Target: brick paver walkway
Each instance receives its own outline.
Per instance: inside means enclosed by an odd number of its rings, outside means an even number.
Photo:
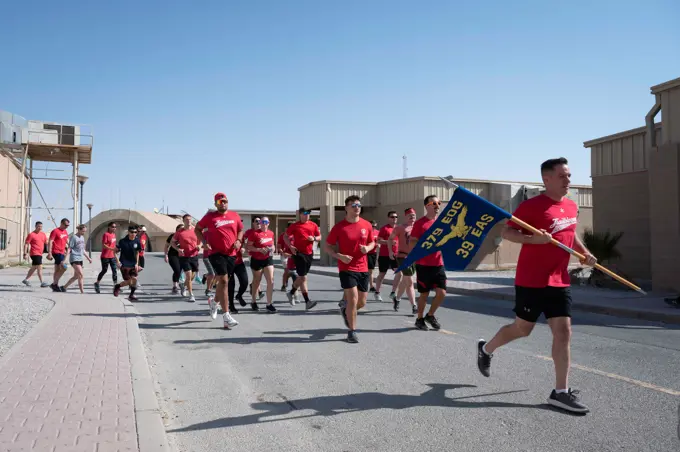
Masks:
[[[76,452],[138,451],[126,323],[123,303],[110,297],[71,293],[48,295],[57,302],[55,306],[39,324],[0,361],[0,451]]]

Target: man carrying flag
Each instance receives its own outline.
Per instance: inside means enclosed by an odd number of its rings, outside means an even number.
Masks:
[[[553,334],[552,355],[555,367],[556,379],[555,387],[547,400],[550,405],[572,412],[585,413],[590,410],[578,400],[577,392],[568,387],[568,376],[570,365],[571,308],[570,278],[568,272],[570,254],[556,246],[548,245],[552,238],[582,254],[585,259],[582,263],[591,266],[596,265],[596,259],[586,248],[576,234],[578,211],[576,203],[566,197],[569,190],[571,175],[565,157],[545,161],[541,166],[541,171],[545,192],[520,204],[513,216],[537,229],[538,233],[532,234],[513,221],[508,221],[502,233],[502,238],[522,245],[517,265],[515,285],[515,308],[516,318],[514,322],[501,328],[488,343],[483,339],[478,342],[477,358],[478,368],[484,376],[489,377],[491,358],[496,349],[516,339],[529,336],[541,314],[545,316]]]
[[[415,327],[422,330],[428,330],[427,322],[434,330],[439,330],[441,326],[434,314],[445,298],[447,279],[444,267],[444,263],[441,250],[416,260],[416,278],[419,295],[418,302],[418,312]],[[415,222],[411,231],[409,242],[411,250],[416,246],[420,238],[424,236],[435,222],[439,213],[441,203],[436,196],[430,195],[425,198],[424,202],[426,214]],[[435,290],[435,295],[428,314],[423,317],[429,294],[431,290]]]

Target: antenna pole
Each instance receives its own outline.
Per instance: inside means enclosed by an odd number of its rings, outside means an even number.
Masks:
[[[404,154],[402,158],[403,160],[403,177],[405,180],[408,176],[408,171],[407,156],[405,155]]]

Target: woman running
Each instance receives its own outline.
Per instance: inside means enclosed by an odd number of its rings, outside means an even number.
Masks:
[[[167,238],[164,250],[165,256],[165,262],[169,264],[173,271],[172,279],[173,283],[172,294],[177,294],[179,291],[179,286],[180,276],[182,273],[180,264],[178,251],[174,248],[171,245],[175,232]],[[180,230],[184,226],[180,223],[176,228],[176,232]]]
[[[266,217],[262,217],[259,230],[253,232],[250,236],[246,244],[250,257],[250,264],[253,275],[251,308],[254,312],[259,310],[256,300],[258,290],[263,274],[267,284],[266,291],[267,302],[266,311],[273,313],[277,311],[273,304],[274,276],[274,268],[273,255],[275,250],[274,243],[274,235],[273,231],[269,230],[269,219]]]
[[[84,235],[87,231],[86,225],[78,225],[76,233],[69,240],[68,247],[65,259],[68,258],[70,263],[74,270],[74,274],[61,289],[62,292],[65,292],[71,284],[77,281],[81,294],[85,292],[84,291],[83,258],[87,259],[91,263],[93,262],[85,252],[85,242]]]

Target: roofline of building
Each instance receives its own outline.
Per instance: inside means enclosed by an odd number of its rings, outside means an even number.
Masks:
[[[325,180],[319,181],[314,181],[298,188],[299,192],[311,186],[325,184],[337,184],[360,185],[365,185],[374,186],[416,181],[422,180],[433,181],[440,181],[441,177],[431,176],[419,176],[415,177],[376,182],[350,181]],[[528,182],[516,181],[494,180],[452,178],[447,178],[454,182],[463,183],[490,183],[513,184],[543,186],[543,182]],[[592,188],[592,185],[577,185],[573,184],[572,187],[577,188]]]
[[[676,78],[651,87],[650,90],[652,94],[657,94],[660,92],[673,88],[680,86],[680,78]]]
[[[608,142],[613,140],[635,135],[645,132],[647,130],[646,126],[636,128],[620,132],[610,135],[590,140],[583,143],[584,148],[589,148],[598,144]],[[655,130],[662,128],[662,124],[663,123],[659,122],[655,124]]]

